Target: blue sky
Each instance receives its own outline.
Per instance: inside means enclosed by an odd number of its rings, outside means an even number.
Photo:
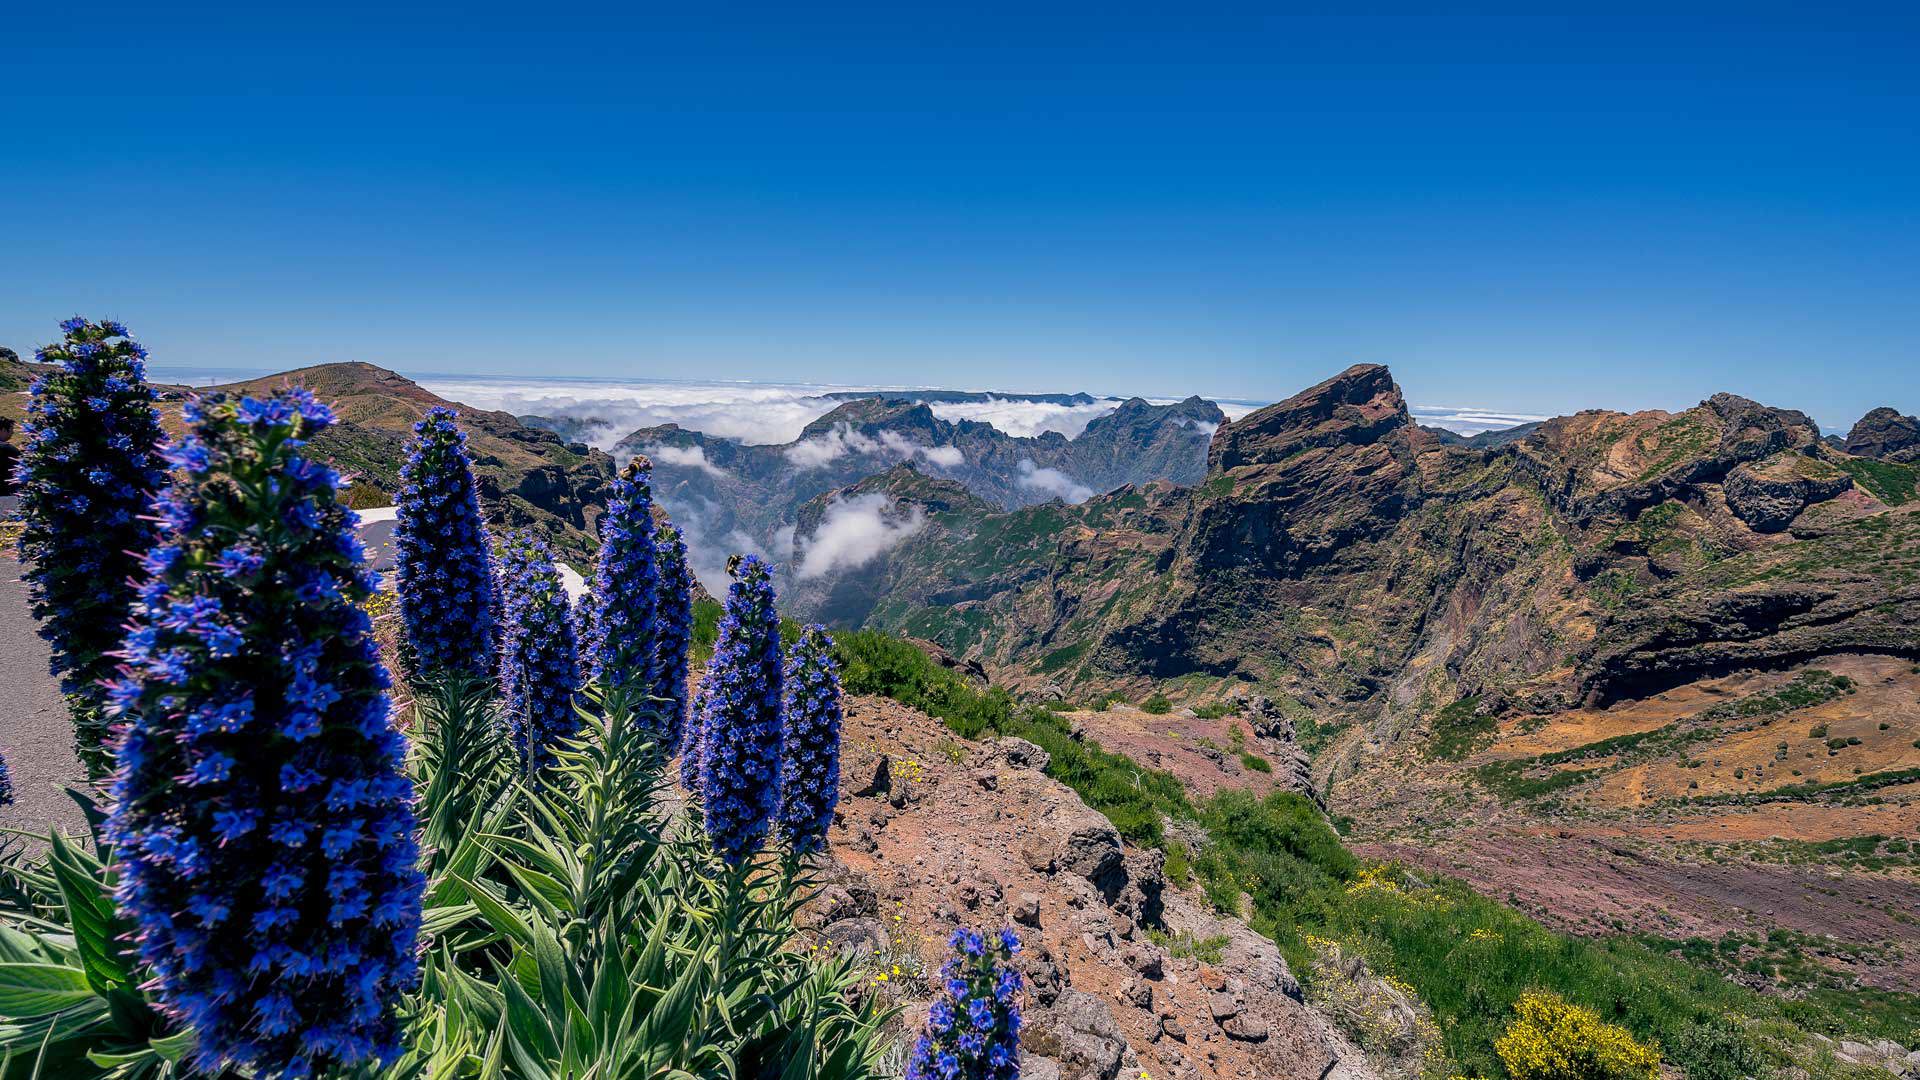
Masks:
[[[866,383],[1278,398],[1357,360],[1389,363],[1414,400],[1545,414],[1590,407],[1679,407],[1726,388],[1844,425],[1878,403],[1920,410],[1920,22],[1856,18],[1338,20],[1065,12],[752,11],[679,21],[562,5],[396,11],[343,4],[322,11],[87,9],[84,22],[10,12],[0,97],[0,342],[27,352],[73,311],[125,319],[166,364],[260,368],[357,358],[409,371]]]

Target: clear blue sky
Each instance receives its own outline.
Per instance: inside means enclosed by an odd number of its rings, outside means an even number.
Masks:
[[[1352,361],[1388,362],[1416,401],[1549,413],[1589,406],[1679,406],[1726,388],[1846,424],[1874,404],[1920,405],[1920,21],[1846,18],[1313,20],[1185,15],[914,13],[912,5],[805,15],[738,8],[695,22],[547,4],[421,12],[256,5],[218,15],[89,6],[83,18],[10,11],[0,81],[0,341],[26,352],[71,312],[123,318],[167,364],[260,367],[357,358],[412,371],[751,378],[1279,397]]]

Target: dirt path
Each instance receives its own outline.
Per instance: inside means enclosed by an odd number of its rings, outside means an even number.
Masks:
[[[22,564],[10,556],[0,556],[0,748],[10,768],[16,801],[12,807],[0,808],[0,826],[44,833],[50,826],[73,832],[83,828],[82,816],[63,788],[85,782],[85,774],[72,750],[72,727],[56,685],[47,670],[48,651],[29,612],[26,588],[21,580]]]

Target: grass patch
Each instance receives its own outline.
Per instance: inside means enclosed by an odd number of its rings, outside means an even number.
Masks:
[[[1458,760],[1468,756],[1483,745],[1497,728],[1496,720],[1479,712],[1480,697],[1476,695],[1456,700],[1439,711],[1433,719],[1433,737],[1426,749],[1429,757],[1451,760]]]
[[[1865,458],[1848,458],[1838,462],[1839,467],[1852,476],[1856,483],[1889,507],[1902,505],[1916,497],[1916,484],[1920,479],[1920,467]]]
[[[1149,940],[1166,949],[1173,958],[1194,959],[1207,964],[1220,964],[1224,958],[1224,949],[1231,941],[1226,935],[1212,935],[1202,938],[1189,933],[1169,934],[1163,930],[1150,929],[1146,932]]]
[[[1490,790],[1511,801],[1522,801],[1544,797],[1576,786],[1604,771],[1600,769],[1564,769],[1552,771],[1542,776],[1528,775],[1529,761],[1503,761],[1486,764],[1475,770],[1476,778]]]
[[[1879,788],[1920,780],[1920,767],[1867,774],[1845,780],[1803,783],[1754,793],[1725,793],[1685,798],[1677,801],[1689,805],[1722,805],[1787,800],[1803,800],[1819,796],[1839,794],[1864,794]]]

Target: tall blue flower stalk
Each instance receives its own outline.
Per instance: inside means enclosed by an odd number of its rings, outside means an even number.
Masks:
[[[544,542],[524,531],[512,532],[501,545],[499,570],[504,612],[504,637],[500,669],[511,739],[525,767],[533,770],[552,762],[552,741],[574,735],[580,723],[572,698],[581,685],[571,608],[550,549]]]
[[[950,940],[952,955],[941,971],[941,991],[931,1006],[926,1024],[909,1057],[905,1080],[1017,1080],[1019,1073],[1020,1000],[1023,980],[1010,964],[1020,947],[1018,938],[1010,928],[991,935],[967,928],[957,929]]]
[[[144,559],[147,572],[108,694],[112,711],[122,719],[106,834],[122,864],[117,896],[162,1008],[197,1033],[197,1067],[210,1074],[231,1066],[266,1076],[304,1077],[392,1059],[401,1050],[397,1006],[419,981],[417,957],[423,886],[404,739],[389,720],[388,682],[363,607],[379,583],[365,565],[353,514],[338,500],[336,472],[302,455],[302,445],[331,422],[330,410],[297,387],[262,398],[215,395],[189,400],[183,414],[192,431],[175,448],[179,477],[157,505],[164,536]]]
[[[670,750],[678,746],[686,729],[689,657],[693,633],[693,579],[688,566],[686,547],[680,530],[669,523],[662,523],[655,534],[658,587],[656,616],[658,628],[655,641],[652,696],[666,701],[666,741]]]
[[[731,583],[702,689],[703,707],[698,787],[705,827],[716,850],[729,865],[740,866],[761,847],[780,796],[782,669],[780,631],[770,565],[753,555],[730,558]]]
[[[0,754],[0,807],[10,806],[14,804],[15,796],[10,770],[3,754]]]
[[[831,639],[823,625],[807,625],[790,648],[784,678],[782,792],[779,821],[781,839],[798,855],[822,849],[838,798],[840,732],[843,715],[842,691]]]
[[[135,600],[141,555],[155,540],[150,505],[167,480],[163,433],[144,374],[145,350],[115,321],[95,323],[76,317],[61,324],[64,342],[39,349],[38,360],[60,366],[33,382],[24,430],[25,447],[16,469],[24,530],[19,541],[32,610],[51,649],[50,672],[58,677],[76,727],[75,746],[94,774],[108,766],[102,745],[107,737],[101,681],[111,676],[127,616]]]
[[[657,618],[659,583],[656,565],[655,530],[650,482],[651,464],[644,456],[633,457],[613,481],[605,511],[598,521],[600,545],[592,586],[594,639],[589,643],[587,675],[608,691],[629,689],[645,695],[654,687],[655,651],[659,633]],[[647,717],[652,711],[640,707],[634,715]]]
[[[680,782],[685,791],[696,799],[695,811],[700,793],[706,741],[705,736],[705,718],[707,714],[707,697],[703,689],[696,693],[692,701],[688,722],[680,742]]]
[[[457,412],[438,406],[416,424],[403,466],[394,541],[399,609],[414,677],[423,679],[442,674],[489,677],[495,666],[495,623],[487,537],[465,444],[466,435],[456,427]]]
[[[595,601],[592,592],[587,592],[573,602],[572,609],[577,654],[584,660],[591,656],[597,631],[595,624]]]

